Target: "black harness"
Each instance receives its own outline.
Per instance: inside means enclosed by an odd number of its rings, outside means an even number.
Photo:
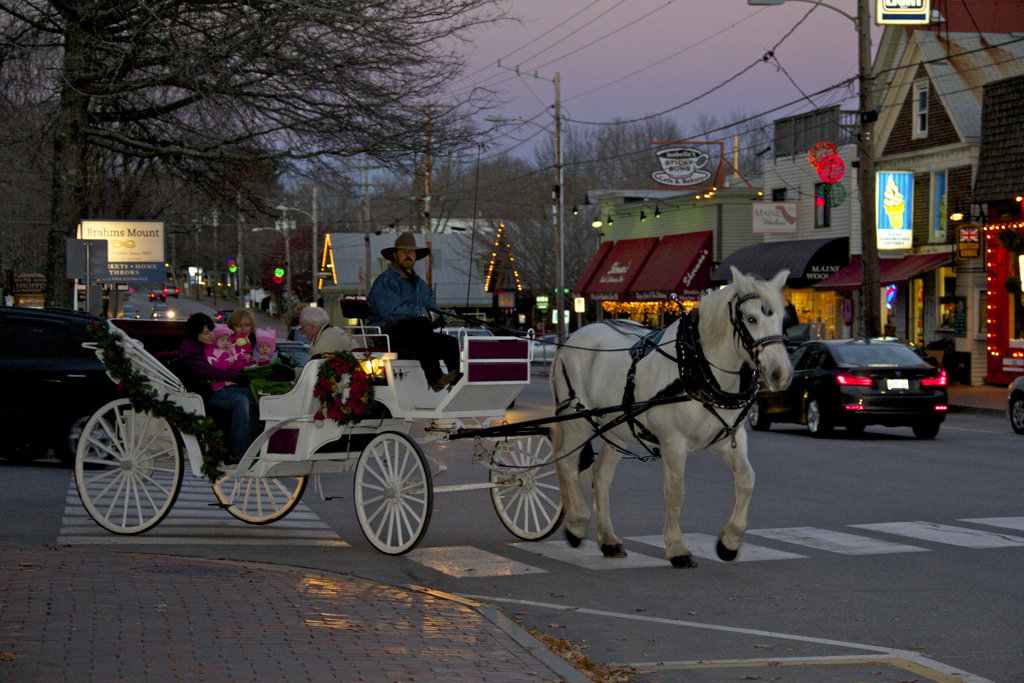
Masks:
[[[735,448],[735,435],[756,397],[761,371],[759,357],[761,349],[773,344],[785,344],[784,335],[769,335],[756,341],[743,322],[740,307],[746,301],[760,297],[756,292],[734,297],[729,303],[729,312],[734,334],[754,362],[756,371],[745,362],[738,372],[717,368],[725,372],[740,375],[740,391],[733,393],[724,391],[713,374],[712,367],[703,350],[699,333],[699,309],[681,317],[677,326],[674,356],[664,351],[660,343],[665,330],[656,330],[642,337],[629,351],[632,361],[628,370],[621,408],[623,414],[615,421],[627,423],[634,438],[649,454],[645,456],[634,456],[623,446],[602,435],[603,439],[626,457],[634,457],[643,461],[660,458],[659,440],[637,418],[649,408],[635,410],[635,376],[638,363],[653,350],[676,362],[678,377],[654,395],[653,400],[672,397],[680,401],[696,400],[721,423],[721,428],[708,447],[728,437]],[[576,395],[564,366],[561,362],[561,370],[568,389],[568,398],[556,405],[556,415],[570,408],[579,413],[587,411]],[[740,410],[736,419],[731,425],[719,414],[719,410]],[[595,430],[605,432],[591,415],[583,415]],[[605,321],[617,330],[638,336],[634,331],[624,329],[613,321]]]

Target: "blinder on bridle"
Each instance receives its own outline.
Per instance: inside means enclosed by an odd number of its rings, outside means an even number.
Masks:
[[[739,337],[741,343],[760,370],[759,354],[763,348],[773,344],[785,344],[785,336],[781,334],[775,335],[768,335],[758,340],[754,339],[743,320],[743,314],[741,310],[741,305],[748,300],[762,298],[755,291],[747,294],[739,295],[729,302],[730,317],[734,330],[734,334]],[[761,311],[768,316],[773,314],[771,308],[764,303]]]

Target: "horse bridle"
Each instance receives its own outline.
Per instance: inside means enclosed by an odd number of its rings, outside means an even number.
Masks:
[[[762,372],[759,356],[764,347],[774,344],[785,344],[786,337],[782,334],[774,335],[768,335],[760,339],[755,340],[743,321],[743,314],[740,308],[743,303],[749,300],[762,298],[755,292],[742,295],[738,295],[729,302],[730,319],[734,329],[734,334],[738,336],[742,345],[754,362],[758,373]]]

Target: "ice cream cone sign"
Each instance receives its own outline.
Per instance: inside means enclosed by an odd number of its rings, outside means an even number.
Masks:
[[[876,219],[878,248],[884,250],[903,250],[912,248],[913,236],[912,224],[914,177],[912,172],[894,171],[879,171],[876,175]]]
[[[883,204],[890,221],[892,229],[898,230],[903,228],[905,202],[903,197],[895,183],[891,175],[887,180],[884,195]]]

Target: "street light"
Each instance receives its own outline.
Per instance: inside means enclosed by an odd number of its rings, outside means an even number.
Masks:
[[[881,302],[880,297],[880,281],[875,219],[875,174],[873,152],[873,129],[877,114],[874,110],[870,110],[871,48],[869,0],[858,0],[858,9],[856,17],[820,0],[793,0],[823,6],[838,12],[853,22],[859,38],[859,115],[860,119],[859,152],[859,178],[861,210],[862,292],[864,315],[864,329],[860,332],[867,337],[875,337],[880,335]],[[781,4],[787,0],[747,0],[750,6]]]
[[[553,188],[553,199],[556,203],[553,207],[553,218],[557,222],[558,232],[557,247],[558,269],[558,279],[556,295],[556,308],[558,312],[556,327],[559,344],[564,343],[566,337],[565,330],[564,284],[564,201],[563,182],[563,154],[561,128],[560,103],[560,79],[557,72],[554,79],[555,89],[555,127],[554,131],[547,127],[532,121],[521,119],[510,119],[498,116],[485,117],[485,121],[494,122],[529,123],[553,134],[556,155],[555,164],[557,171],[557,183]]]
[[[288,211],[295,211],[303,214],[311,218],[312,222],[311,251],[312,253],[312,268],[311,272],[312,300],[314,304],[318,301],[319,295],[319,279],[320,265],[318,257],[317,232],[318,232],[318,188],[315,184],[312,189],[312,214],[308,213],[300,209],[283,205],[276,206],[277,210],[284,212],[286,217]]]

